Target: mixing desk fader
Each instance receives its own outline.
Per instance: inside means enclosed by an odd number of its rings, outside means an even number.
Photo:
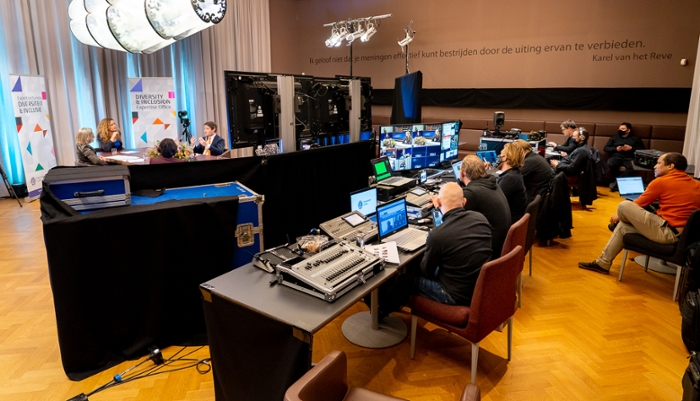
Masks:
[[[376,223],[370,220],[358,211],[354,211],[323,223],[318,226],[333,239],[351,242],[355,241],[357,235],[361,230],[364,235],[365,242],[370,242],[377,236],[378,232]]]

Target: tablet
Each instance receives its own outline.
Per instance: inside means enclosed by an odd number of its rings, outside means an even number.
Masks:
[[[352,213],[348,215],[343,217],[344,222],[345,221],[353,227],[355,227],[365,222],[365,220],[363,217],[356,213]]]

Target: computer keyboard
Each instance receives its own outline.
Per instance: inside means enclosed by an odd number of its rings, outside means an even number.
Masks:
[[[426,232],[413,229],[411,230],[406,230],[406,232],[394,239],[398,247],[399,246],[406,244],[422,236],[426,236]]]

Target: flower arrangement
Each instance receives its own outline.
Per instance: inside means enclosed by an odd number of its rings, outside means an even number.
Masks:
[[[390,138],[386,138],[388,139],[384,139],[384,140],[382,143],[384,147],[394,147],[395,145],[395,140]]]
[[[426,143],[426,139],[423,137],[416,137],[414,140],[414,144],[417,145],[425,145]]]
[[[187,161],[196,161],[195,154],[188,144],[184,142],[175,141],[177,147],[177,151],[173,157],[179,159],[183,159]],[[146,151],[149,158],[161,157],[160,153],[159,148],[160,141],[156,141],[154,146]]]

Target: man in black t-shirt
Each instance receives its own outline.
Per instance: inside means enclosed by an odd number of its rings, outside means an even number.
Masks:
[[[624,122],[618,127],[618,133],[610,138],[604,148],[604,150],[609,156],[607,164],[613,177],[616,178],[619,176],[627,176],[631,175],[634,169],[633,162],[635,150],[646,149],[640,138],[635,136],[632,132],[632,124]],[[617,183],[614,179],[610,186],[611,191],[617,191]]]

